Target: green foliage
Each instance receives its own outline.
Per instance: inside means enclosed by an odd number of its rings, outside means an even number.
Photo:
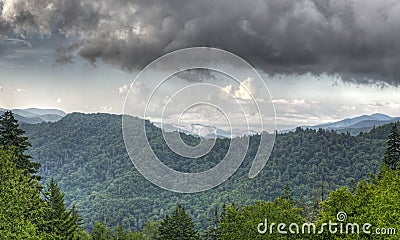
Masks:
[[[81,219],[76,209],[74,204],[69,212],[64,205],[64,193],[62,193],[57,184],[52,178],[48,184],[45,192],[44,191],[45,202],[48,206],[48,210],[46,212],[46,218],[47,222],[45,227],[48,232],[54,233],[62,239],[73,239],[76,234],[78,230]]]
[[[280,196],[282,199],[292,203],[294,203],[294,201],[291,189],[289,185],[287,183],[286,186],[285,186],[283,194]]]
[[[44,216],[45,206],[40,197],[39,188],[39,183],[35,180],[31,179],[22,172],[24,171],[16,167],[17,158],[11,150],[5,150],[0,146],[0,231],[1,239],[56,239],[56,234],[45,232],[42,227],[45,222]]]
[[[107,228],[104,223],[100,222],[96,222],[91,235],[93,240],[108,240],[110,236],[110,230],[108,229]]]
[[[184,204],[192,215],[195,223],[202,230],[208,229],[211,223],[207,220],[214,214],[216,208],[221,208],[224,203],[236,202],[241,205],[251,204],[258,200],[271,201],[282,194],[282,190],[288,184],[295,199],[302,199],[307,206],[314,204],[316,195],[319,202],[326,198],[330,191],[345,185],[352,186],[358,181],[378,172],[386,146],[386,138],[390,129],[386,126],[374,129],[374,135],[367,133],[360,136],[354,136],[321,130],[299,129],[295,132],[278,134],[270,160],[261,173],[255,178],[249,180],[248,175],[260,136],[251,137],[248,153],[237,173],[224,183],[217,187],[206,192],[190,195],[185,195],[165,191],[150,183],[135,169],[126,152],[121,130],[121,116],[105,114],[85,114],[73,113],[54,123],[28,124],[21,125],[26,131],[33,146],[28,152],[43,165],[39,172],[45,180],[53,177],[65,193],[66,206],[76,203],[85,222],[85,229],[90,230],[92,222],[101,221],[107,222],[107,226],[114,227],[118,225],[137,232],[142,229],[145,222],[159,220],[171,212],[177,204]],[[230,143],[229,139],[217,139],[215,146],[207,156],[199,159],[187,159],[177,155],[169,149],[163,140],[162,133],[159,129],[147,122],[148,139],[157,156],[167,165],[174,169],[187,172],[196,172],[208,169],[216,165],[224,156]],[[146,143],[138,133],[144,129],[137,128],[138,135],[133,144],[140,158],[141,146]],[[184,135],[185,142],[197,143],[200,139],[192,136]]]
[[[120,226],[118,226],[112,229],[106,227],[106,225],[102,222],[96,222],[91,234],[92,240],[146,240],[142,233],[138,232],[126,231]]]
[[[392,128],[388,137],[387,145],[388,145],[384,158],[383,163],[387,166],[394,170],[396,169],[400,161],[400,137],[397,126],[395,123]]]
[[[195,229],[195,226],[193,222],[191,217],[187,214],[182,206],[179,204],[171,215],[167,215],[161,223],[159,230],[159,235],[156,239],[163,240],[176,240],[183,239],[192,240],[199,239],[199,235]]]
[[[40,167],[40,163],[30,161],[31,156],[24,153],[26,152],[31,145],[27,140],[28,138],[24,136],[25,131],[19,128],[18,122],[11,111],[6,111],[0,118],[0,145],[8,149],[13,149],[14,154],[17,158],[16,163],[17,168],[22,169],[24,174],[29,174],[29,175],[37,173],[37,172]]]
[[[276,227],[270,232],[270,223],[284,223],[288,226],[292,223],[297,223],[300,225],[306,220],[300,215],[301,209],[296,207],[290,202],[281,198],[277,198],[272,202],[259,201],[254,204],[243,207],[236,207],[233,205],[227,207],[219,228],[220,240],[241,239],[286,239],[286,236],[278,233]],[[266,231],[264,234],[258,233],[258,225],[261,231]],[[268,224],[267,226],[265,225],[266,219]]]
[[[0,118],[0,188],[1,192],[0,201],[0,236],[4,239],[80,239],[82,230],[78,229],[78,225],[81,220],[74,206],[71,211],[67,211],[64,205],[64,195],[52,179],[45,195],[45,201],[41,197],[42,186],[38,182],[39,176],[35,175],[40,167],[39,163],[29,161],[31,157],[25,153],[31,145],[27,140],[28,138],[24,136],[25,131],[20,128],[11,111],[6,111]]]
[[[78,229],[75,233],[73,237],[73,240],[92,240],[92,238],[90,234],[86,231],[82,229]]]
[[[215,209],[214,213],[209,220],[210,220],[211,223],[208,230],[205,233],[205,239],[214,240],[216,240],[220,238],[220,233],[219,228],[222,218],[223,214],[224,216],[224,211],[220,214],[218,211],[218,209]],[[225,209],[225,205],[224,204],[223,209]]]
[[[360,235],[350,234],[342,234],[330,235],[331,239],[398,239],[398,235],[374,235],[376,228],[394,228],[398,231],[400,228],[400,179],[399,172],[391,169],[383,167],[379,178],[374,178],[368,181],[361,181],[356,188],[352,190],[347,187],[343,187],[330,193],[329,199],[322,203],[323,209],[318,223],[332,221],[339,222],[336,217],[338,212],[346,212],[348,217],[344,224],[351,223],[356,223],[360,225]],[[372,225],[371,234],[364,234],[362,230],[362,224],[369,223]],[[325,240],[326,235],[320,237]]]
[[[141,232],[146,240],[153,240],[158,238],[159,236],[159,230],[161,223],[161,221],[149,221],[145,223],[143,228]]]
[[[144,180],[128,161],[119,129],[120,117],[103,114],[89,115],[73,114],[56,123],[45,123],[34,125],[23,125],[34,144],[30,153],[44,164],[40,172],[47,177],[54,176],[67,192],[66,199],[68,203],[75,202],[85,210],[83,215],[87,224],[96,219],[103,222],[96,223],[90,235],[78,227],[82,221],[74,205],[68,211],[64,203],[64,195],[52,178],[44,193],[44,200],[40,196],[40,185],[37,180],[32,179],[18,159],[27,149],[29,144],[19,131],[22,145],[8,143],[4,140],[7,150],[0,148],[0,236],[5,239],[200,239],[193,221],[180,204],[191,206],[189,210],[196,221],[200,222],[203,230],[208,229],[204,235],[208,239],[311,239],[396,239],[396,236],[360,235],[299,235],[283,236],[275,230],[267,236],[259,233],[256,227],[266,219],[270,222],[296,223],[300,225],[308,220],[302,208],[307,208],[315,193],[324,201],[330,191],[340,186],[346,186],[332,192],[321,205],[322,209],[316,223],[320,225],[330,220],[334,221],[338,212],[343,211],[348,214],[347,222],[370,223],[376,228],[391,228],[400,229],[400,181],[399,172],[389,164],[383,164],[379,178],[363,181],[353,188],[354,183],[378,171],[386,140],[380,137],[389,132],[391,125],[375,128],[370,133],[353,136],[323,130],[297,129],[295,133],[279,134],[267,170],[255,179],[247,179],[247,174],[252,162],[260,136],[251,137],[249,151],[239,171],[224,184],[205,193],[182,195],[161,190]],[[194,161],[180,157],[167,148],[161,137],[161,131],[147,122],[149,141],[156,154],[169,166],[178,170],[191,172],[212,167],[220,161],[229,145],[229,139],[218,139],[209,156]],[[397,128],[392,126],[385,158],[385,163],[389,156],[396,156],[391,151],[398,141],[395,132]],[[217,210],[226,202],[234,201],[245,207],[227,206],[220,215]],[[183,134],[186,143],[195,145],[200,139]],[[260,199],[268,200],[280,196],[271,202],[255,200]],[[142,139],[138,139],[137,148],[143,143]],[[161,222],[156,220],[162,216],[166,216]],[[177,204],[175,211],[167,213]],[[306,200],[297,201],[300,195]]]

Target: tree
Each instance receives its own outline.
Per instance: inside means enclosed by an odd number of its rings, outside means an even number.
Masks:
[[[32,175],[38,172],[38,170],[40,167],[40,163],[30,161],[31,156],[24,153],[31,145],[27,140],[28,138],[24,136],[25,131],[19,128],[18,122],[11,111],[6,111],[0,118],[0,145],[4,146],[7,149],[13,149],[14,154],[17,158],[16,163],[17,168],[22,169],[24,174]],[[40,178],[37,175],[36,178]]]
[[[223,218],[219,228],[220,238],[221,240],[240,239],[288,239],[287,236],[279,233],[276,227],[274,229],[264,223],[284,223],[288,226],[292,223],[302,224],[305,220],[301,215],[301,209],[296,207],[290,202],[279,197],[272,202],[258,201],[254,204],[241,207],[236,207],[232,205],[227,207]]]
[[[210,223],[210,228],[206,231],[205,238],[205,239],[216,240],[220,238],[219,230],[219,226],[221,222],[223,213],[219,214],[218,209],[215,209],[214,212],[213,216],[209,219]],[[224,207],[225,209],[225,206]]]
[[[387,145],[388,145],[387,149],[385,153],[383,163],[387,166],[394,170],[395,169],[396,169],[398,164],[400,160],[400,136],[398,132],[397,125],[398,124],[393,124],[392,128],[388,137]]]
[[[319,226],[330,221],[335,222],[339,222],[336,215],[340,212],[345,212],[347,217],[343,223],[356,223],[360,224],[360,234],[337,234],[334,236],[327,231],[322,234],[314,237],[317,239],[398,239],[398,229],[400,229],[400,203],[399,199],[400,191],[400,178],[398,170],[393,170],[387,167],[383,166],[379,178],[375,177],[369,180],[360,181],[355,189],[351,190],[347,187],[343,187],[330,193],[329,197],[326,201],[322,202],[322,209],[320,217],[317,223]],[[383,235],[374,235],[375,228],[395,229],[396,234],[381,236]],[[363,232],[362,227],[363,223],[368,223],[373,226],[370,228],[371,234],[367,234]]]
[[[72,239],[76,233],[82,221],[77,212],[74,204],[69,212],[64,205],[64,193],[62,193],[56,182],[52,178],[47,186],[45,194],[44,192],[45,201],[48,205],[47,218],[48,222],[47,227],[49,231],[55,233],[60,236],[61,239]]]
[[[107,228],[103,222],[96,222],[91,235],[93,240],[108,240],[109,238],[110,232]]]
[[[22,170],[16,167],[16,157],[11,150],[5,150],[0,146],[0,233],[1,239],[56,239],[55,235],[49,232],[45,232],[41,227],[45,220],[43,214],[45,207],[40,195],[38,188],[39,183],[22,174]]]
[[[159,231],[159,235],[158,239],[162,240],[185,239],[191,240],[194,239],[199,239],[198,233],[195,229],[195,226],[190,216],[185,212],[184,208],[180,205],[178,205],[175,210],[170,216],[168,214],[165,218],[161,223]]]
[[[67,233],[66,235],[73,239],[79,239],[83,238],[82,236],[83,230],[82,232],[81,225],[83,224],[83,220],[80,216],[77,209],[76,208],[75,204],[73,204],[71,209],[68,213],[69,217],[70,216],[65,223],[65,229],[69,231]]]
[[[292,203],[296,203],[295,202],[293,198],[292,192],[290,187],[289,184],[286,184],[285,188],[284,189],[283,193],[280,197],[285,200]]]
[[[161,221],[150,221],[146,222],[142,230],[143,235],[146,240],[150,240],[157,239],[157,238],[159,235],[159,230],[161,223]]]

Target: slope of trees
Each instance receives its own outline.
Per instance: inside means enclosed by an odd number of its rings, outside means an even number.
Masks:
[[[250,139],[250,146],[247,156],[236,174],[223,184],[207,192],[191,195],[175,194],[161,189],[151,184],[136,171],[126,153],[121,130],[121,116],[105,114],[87,114],[73,113],[54,123],[27,124],[21,125],[33,146],[28,153],[43,165],[39,172],[47,182],[52,177],[66,193],[65,198],[68,207],[76,204],[85,223],[85,229],[91,229],[95,221],[103,221],[107,227],[121,226],[132,231],[140,230],[147,221],[160,220],[178,204],[182,204],[193,217],[199,229],[206,229],[209,224],[208,218],[225,203],[233,202],[244,205],[253,203],[257,200],[273,200],[282,193],[282,189],[288,184],[291,188],[294,197],[302,200],[308,205],[313,205],[317,202],[326,199],[330,191],[345,185],[353,186],[358,181],[366,178],[371,174],[377,173],[386,148],[386,138],[390,127],[377,136],[366,133],[359,136],[353,136],[322,130],[298,129],[294,132],[278,134],[270,160],[261,173],[254,179],[247,178],[260,136],[255,136]],[[177,155],[169,149],[161,138],[162,132],[147,122],[149,139],[154,150],[164,163],[174,169],[189,172],[202,171],[216,165],[224,156],[230,143],[229,139],[218,139],[211,153],[200,159],[187,159]],[[183,135],[186,142],[198,143],[199,138]],[[138,154],[144,139],[136,139]],[[374,133],[380,129],[376,128]]]
[[[0,147],[0,235],[5,239],[199,239],[311,239],[397,239],[393,232],[400,227],[400,188],[398,142],[399,144],[398,127],[392,124],[355,137],[324,130],[297,129],[291,133],[278,135],[276,144],[270,160],[270,168],[279,172],[277,180],[264,172],[257,179],[246,179],[259,136],[250,137],[250,149],[239,172],[224,184],[205,193],[186,195],[170,193],[156,188],[143,179],[132,167],[127,170],[126,153],[120,149],[120,132],[115,131],[115,124],[119,123],[120,117],[105,114],[95,115],[72,114],[58,123],[46,123],[24,126],[34,143],[30,153],[43,164],[41,172],[48,183],[46,188],[42,188],[37,179],[22,166],[20,158],[28,148],[21,148],[18,153],[18,143],[30,146],[22,131],[15,137],[24,140]],[[310,220],[318,227],[330,220],[337,220],[337,212],[347,212],[347,222],[370,223],[373,231],[380,227],[392,232],[388,235],[352,234],[348,235],[323,233],[319,235],[303,234],[283,235],[277,231],[270,233],[266,221],[300,225]],[[219,139],[210,156],[202,158],[197,162],[174,155],[160,138],[160,130],[148,123],[151,146],[164,162],[175,169],[186,171],[213,166],[221,159],[230,140]],[[73,202],[81,209],[87,226],[93,226],[90,235],[80,228],[81,220]],[[195,145],[200,139],[184,134],[185,141]],[[68,193],[63,194],[52,175]],[[64,203],[64,196],[70,203],[68,209]],[[2,124],[3,133],[7,132],[7,124]],[[47,154],[51,149],[55,161]],[[390,139],[381,138],[385,131]],[[5,143],[8,135],[3,134],[2,138]],[[311,181],[312,185],[307,187],[307,181]],[[302,188],[310,193],[301,192]],[[232,202],[236,204],[224,205]]]
[[[272,201],[260,201],[244,206],[231,205],[225,206],[220,214],[216,213],[217,221],[212,233],[208,231],[200,236],[196,232],[191,218],[186,213],[182,206],[178,205],[173,213],[165,217],[150,233],[145,227],[142,232],[136,232],[134,236],[118,239],[210,239],[214,240],[249,239],[319,239],[323,240],[344,239],[398,239],[400,224],[400,178],[399,171],[389,168],[384,165],[378,177],[374,176],[367,180],[360,181],[355,188],[342,187],[330,193],[328,199],[320,203],[322,208],[317,212],[318,217],[313,221],[307,218],[300,202],[292,198],[286,188],[282,194],[288,198],[279,197]],[[97,223],[92,235],[94,239],[108,239],[100,236],[115,236],[110,233],[119,231],[107,229],[102,223]]]
[[[300,198],[309,205],[327,198],[330,191],[344,185],[354,186],[356,182],[376,173],[385,150],[387,133],[372,137],[368,132],[357,137],[323,130],[298,129],[294,132],[278,134],[270,160],[261,173],[254,180],[247,177],[260,136],[255,136],[250,139],[250,149],[241,167],[227,182],[207,192],[190,195],[175,194],[161,189],[151,184],[136,171],[126,153],[121,130],[121,116],[105,114],[87,114],[73,113],[54,123],[26,124],[20,126],[26,131],[32,146],[28,153],[43,165],[39,172],[47,182],[52,177],[64,192],[67,206],[71,207],[75,202],[85,223],[85,229],[91,229],[94,222],[103,221],[107,227],[119,226],[134,231],[140,230],[147,221],[160,220],[178,204],[184,205],[200,229],[207,229],[208,217],[213,215],[215,208],[221,208],[224,203],[250,204],[258,200],[273,200],[282,193],[282,189],[288,184],[291,188],[294,197]],[[174,169],[189,172],[202,171],[216,165],[224,156],[230,143],[228,139],[218,139],[211,153],[200,159],[188,159],[178,156],[168,148],[162,139],[161,130],[148,123],[148,136],[154,150],[164,163]],[[186,142],[198,142],[199,138],[183,135]],[[138,153],[143,139],[136,139]]]

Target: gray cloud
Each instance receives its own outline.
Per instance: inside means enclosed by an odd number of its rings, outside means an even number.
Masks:
[[[190,82],[202,82],[206,80],[214,80],[216,79],[211,70],[202,68],[198,68],[194,69],[189,69],[178,73],[176,76],[181,79]]]
[[[254,0],[250,2],[238,0],[202,1],[190,0],[186,1],[170,0],[117,0],[113,1],[101,0],[97,1],[85,0],[62,0],[55,2],[48,0],[0,0],[0,34],[11,30],[23,34],[35,29],[45,34],[61,34],[78,40],[79,49],[76,42],[72,43],[73,48],[65,47],[60,52],[60,61],[71,61],[73,54],[68,53],[70,50],[93,63],[100,60],[127,70],[139,69],[163,54],[180,48],[196,46],[206,46],[222,48],[237,54],[267,73],[279,73],[294,74],[307,72],[316,73],[340,73],[344,80],[367,84],[379,82],[399,86],[400,79],[400,2],[391,0]]]

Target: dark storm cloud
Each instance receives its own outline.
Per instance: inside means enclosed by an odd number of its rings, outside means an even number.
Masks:
[[[0,0],[1,11],[0,22],[0,32],[11,28],[15,31],[23,33],[33,28],[47,34],[62,34],[79,39],[79,50],[72,48],[73,52],[93,63],[100,60],[127,70],[139,69],[163,54],[185,47],[206,46],[221,48],[237,54],[252,64],[268,73],[279,73],[294,74],[307,72],[318,73],[340,73],[345,80],[368,84],[380,81],[394,85],[400,85],[400,2],[395,0],[256,0],[249,1],[240,0],[189,0],[185,1],[171,0],[116,0],[112,1],[70,0],[61,0],[54,2],[47,0]],[[66,46],[60,56],[70,61]]]
[[[190,69],[177,73],[176,76],[181,79],[190,82],[203,82],[209,80],[216,79],[211,70],[202,68],[197,68],[195,69]]]

